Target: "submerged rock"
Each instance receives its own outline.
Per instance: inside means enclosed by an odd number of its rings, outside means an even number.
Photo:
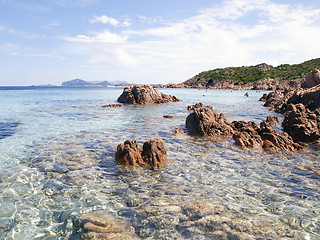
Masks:
[[[117,146],[117,150],[115,154],[115,158],[118,163],[123,165],[136,166],[143,166],[148,167],[152,169],[162,167],[164,166],[167,160],[167,155],[165,146],[161,138],[156,138],[145,142],[143,145],[143,148],[139,148],[136,140],[127,140],[124,144],[120,144]]]
[[[117,101],[121,103],[138,104],[155,104],[173,102],[177,102],[181,101],[181,100],[174,96],[168,95],[162,93],[157,89],[149,85],[136,85],[138,86],[129,87],[125,88],[122,93],[119,97]]]
[[[201,102],[189,107],[188,106],[188,110],[193,110],[193,113],[189,114],[186,120],[186,126],[189,131],[192,135],[209,136],[227,136],[233,134],[233,129],[231,125],[228,121],[226,117],[223,113],[219,114],[213,110],[212,106],[204,106]]]
[[[102,239],[124,240],[139,239],[134,232],[134,228],[129,225],[129,223],[122,218],[112,216],[112,215],[104,211],[98,211],[96,212],[90,212],[81,216],[80,219],[81,225],[80,223],[81,228],[77,231],[81,232],[81,239],[85,239],[87,240],[91,239],[104,240]]]

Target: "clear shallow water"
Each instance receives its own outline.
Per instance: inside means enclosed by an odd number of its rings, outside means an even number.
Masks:
[[[249,91],[249,98],[243,97],[245,91],[181,89],[161,89],[163,93],[176,95],[184,102],[147,106],[124,106],[120,108],[101,108],[104,104],[114,103],[123,90],[115,88],[75,88],[22,88],[11,90],[0,88],[0,239],[63,239],[76,238],[74,220],[82,214],[102,210],[114,216],[120,216],[127,220],[141,239],[221,239],[225,238],[256,239],[320,239],[320,199],[319,153],[311,150],[293,154],[272,154],[242,150],[234,146],[231,138],[214,142],[209,139],[177,135],[172,130],[177,127],[183,128],[187,114],[186,106],[200,101],[212,105],[216,111],[225,113],[229,120],[253,120],[258,123],[271,113],[258,102],[263,92]],[[115,165],[114,154],[117,145],[128,139],[137,139],[140,144],[147,140],[161,136],[164,140],[170,162],[166,167],[155,171],[144,169],[126,169]],[[162,115],[174,115],[173,119],[165,119]]]

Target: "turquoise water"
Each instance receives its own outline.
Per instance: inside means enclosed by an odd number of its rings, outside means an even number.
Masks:
[[[274,154],[242,150],[234,146],[232,139],[213,140],[174,134],[174,128],[178,127],[183,129],[188,112],[185,107],[200,101],[213,106],[216,111],[225,113],[230,121],[241,120],[260,122],[270,114],[277,115],[282,121],[282,116],[271,112],[262,106],[258,100],[264,92],[249,91],[249,97],[244,97],[245,91],[182,89],[160,89],[164,93],[177,96],[182,102],[157,105],[141,106],[126,105],[120,108],[103,108],[102,105],[113,103],[122,92],[122,88],[51,88],[22,87],[18,88],[0,88],[0,239],[73,239],[77,230],[73,220],[82,214],[102,210],[127,220],[141,239],[223,239],[223,231],[228,238],[241,239],[320,239],[320,199],[319,152],[309,149],[301,153],[287,154]],[[156,137],[163,138],[170,161],[166,167],[153,171],[146,169],[126,169],[115,164],[114,153],[117,145],[128,139],[137,139],[140,145],[145,141]],[[173,119],[165,119],[162,115],[172,115]]]

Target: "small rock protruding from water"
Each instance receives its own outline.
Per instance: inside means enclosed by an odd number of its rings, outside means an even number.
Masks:
[[[233,129],[226,117],[223,113],[218,114],[218,113],[214,111],[212,106],[205,106],[201,103],[197,103],[192,106],[188,106],[187,110],[193,110],[193,113],[189,114],[186,120],[186,127],[192,135],[209,136],[215,137],[233,135]]]
[[[166,149],[162,139],[160,138],[156,138],[145,142],[142,148],[139,148],[136,140],[127,140],[124,144],[120,144],[117,146],[117,150],[115,154],[115,158],[118,163],[123,165],[136,166],[144,166],[152,169],[162,167],[164,166],[167,160],[166,158],[167,156]]]
[[[244,95],[245,97],[249,97],[249,93],[247,91]]]
[[[173,102],[177,102],[181,101],[181,100],[174,96],[168,95],[162,93],[157,89],[149,85],[136,85],[138,86],[128,87],[124,89],[122,94],[119,97],[117,101],[121,103],[136,104],[155,104]]]

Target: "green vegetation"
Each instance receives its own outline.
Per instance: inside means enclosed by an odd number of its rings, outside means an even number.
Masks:
[[[296,79],[302,77],[309,72],[315,68],[320,68],[320,58],[316,58],[299,64],[288,65],[290,64],[283,64],[276,67],[269,65],[263,63],[255,66],[232,67],[224,68],[220,68],[203,72],[184,82],[184,83],[189,85],[200,84],[204,85],[208,84],[212,84],[218,81],[234,81],[235,84],[242,84],[255,83],[256,81],[268,78],[284,80],[291,80]]]

